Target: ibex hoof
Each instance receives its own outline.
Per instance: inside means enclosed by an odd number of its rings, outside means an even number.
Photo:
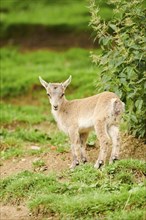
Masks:
[[[70,167],[71,171],[72,170],[77,166],[79,165],[79,161],[77,160],[73,161],[73,162]]]
[[[104,163],[103,160],[101,160],[97,161],[97,162],[94,166],[94,168],[99,169],[102,165],[103,167]]]
[[[112,158],[111,156],[110,163],[111,164],[115,163],[118,159],[118,157],[117,156],[113,156]]]
[[[84,164],[87,163],[87,159],[88,158],[84,157],[83,156],[82,161]]]

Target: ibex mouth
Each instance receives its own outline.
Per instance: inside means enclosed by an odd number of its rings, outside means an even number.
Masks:
[[[53,108],[56,112],[58,110],[58,106],[56,109],[55,107]]]

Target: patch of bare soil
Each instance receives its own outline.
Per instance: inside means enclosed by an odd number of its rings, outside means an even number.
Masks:
[[[0,220],[42,220],[42,215],[34,216],[29,212],[28,208],[24,205],[12,206],[14,205],[1,205],[0,203]],[[43,219],[52,220],[58,220],[61,218],[58,218],[58,217],[54,215],[52,216],[50,215]]]
[[[25,205],[16,206],[8,205],[0,205],[0,219],[3,220],[31,220],[35,218],[31,218],[29,215],[29,211]]]
[[[41,101],[37,98],[44,95],[42,88],[42,86],[40,85],[33,85],[31,89],[30,87],[30,91],[29,89],[26,95],[26,93],[24,94],[19,95],[19,97],[17,98],[15,97],[11,97],[7,96],[3,98],[2,97],[0,101],[5,103],[14,105],[19,106],[31,105],[32,106],[39,106],[41,105]]]
[[[64,153],[59,153],[54,150],[56,149],[51,149],[53,150],[48,153],[44,154],[40,156],[26,156],[22,158],[10,160],[3,161],[1,167],[1,177],[3,178],[26,170],[33,171],[33,162],[40,159],[44,161],[45,163],[45,167],[44,171],[46,174],[53,171],[58,172],[68,169],[71,162],[71,153],[66,152]],[[146,160],[146,144],[142,141],[135,138],[131,136],[124,136],[123,139],[121,149],[120,158],[123,159],[133,159]],[[95,147],[96,146],[88,146],[87,149],[87,153],[88,161],[94,164],[98,156],[99,150],[99,146]]]
[[[85,30],[81,31],[77,31],[70,27],[59,26],[55,26],[51,27],[40,25],[26,25],[20,24],[22,25],[12,25],[9,29],[6,37],[2,39],[0,39],[0,47],[8,45],[15,45],[19,46],[22,51],[33,50],[41,49],[58,50],[58,51],[65,50],[71,47],[92,48],[96,46],[98,46],[93,44],[93,39],[90,34],[89,31]]]
[[[71,158],[70,157],[70,153],[62,153],[60,154],[54,151],[55,152],[51,151],[53,152],[48,153],[45,155],[39,157],[35,156],[27,156],[22,158],[10,160],[5,160],[7,161],[2,162],[1,169],[1,178],[7,177],[8,176],[13,175],[26,170],[30,171],[34,171],[33,165],[33,161],[34,162],[40,159],[44,161],[46,170],[45,173],[52,172],[52,171],[59,172],[66,169],[69,166]]]
[[[121,154],[120,154],[121,159],[128,159],[132,158],[133,159],[137,159],[146,161],[146,144],[144,140],[142,140],[135,138],[134,137],[129,135],[126,135],[122,137],[122,138]]]

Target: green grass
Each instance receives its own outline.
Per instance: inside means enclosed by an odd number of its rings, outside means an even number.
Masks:
[[[81,31],[89,29],[88,25],[90,20],[90,16],[88,6],[89,8],[89,0],[70,0],[68,1],[64,0],[58,1],[54,0],[48,1],[44,0],[40,1],[39,0],[31,1],[27,0],[23,1],[15,0],[1,0],[1,7],[0,20],[3,25],[2,33],[5,33],[8,27],[12,25],[25,25],[44,25],[52,27],[56,27],[62,31],[67,30],[73,30],[72,29],[76,30]],[[101,15],[106,19],[110,19],[112,13],[111,9],[107,3],[106,5],[106,1],[100,1],[99,4],[101,8]]]
[[[49,146],[55,146],[57,151],[61,153],[69,150],[69,142],[66,136],[54,128],[54,122],[51,115],[49,105],[45,91],[40,85],[38,79],[38,75],[42,75],[45,80],[53,82],[65,80],[70,74],[73,75],[73,80],[71,85],[68,89],[67,95],[69,99],[87,96],[95,93],[94,80],[98,71],[91,65],[88,51],[80,49],[72,49],[62,53],[42,51],[22,54],[18,51],[13,49],[4,48],[2,51],[3,66],[2,83],[2,91],[3,101],[1,106],[3,117],[1,122],[2,128],[0,133],[2,142],[2,148],[1,157],[3,160],[9,158],[35,154],[40,155],[51,150]],[[39,214],[44,218],[47,216],[58,216],[59,219],[85,219],[132,220],[134,219],[139,220],[144,219],[145,193],[144,179],[145,167],[145,163],[137,160],[124,160],[108,166],[102,172],[95,170],[90,164],[78,166],[74,172],[65,171],[59,174],[51,174],[45,175],[41,173],[30,172],[26,171],[1,180],[1,191],[0,189],[1,201],[5,204],[11,204],[26,203],[35,217]],[[37,105],[28,106],[17,104],[10,104],[12,95],[16,99],[27,96],[23,103],[27,102],[27,97],[31,90],[34,94],[33,99],[40,99],[41,107],[38,100]],[[52,129],[47,132],[38,127],[46,120],[53,125]],[[42,159],[31,164],[35,169],[43,167],[45,165]],[[40,151],[34,151],[29,148],[25,148],[26,145],[32,146],[34,144],[40,147]],[[92,144],[95,140],[95,134],[90,135],[89,143]],[[31,61],[31,68],[26,68],[27,64]],[[37,67],[41,68],[42,74],[37,72]],[[21,72],[21,77],[17,78],[18,73]],[[10,78],[8,72],[12,70]],[[25,80],[28,76],[29,80]],[[37,88],[36,92],[34,88]]]
[[[33,167],[34,169],[43,167],[44,165],[45,167],[45,162],[44,161],[39,159],[39,160],[34,161],[33,163]]]
[[[0,123],[3,124],[11,124],[17,122],[15,123],[22,122],[20,123],[36,124],[41,122],[45,120],[49,120],[49,115],[48,113],[48,118],[44,113],[44,111],[43,106],[38,108],[37,106],[26,106],[28,105],[23,106],[19,106],[6,103],[2,103],[0,104],[1,112],[2,117],[0,117]]]
[[[48,98],[44,89],[39,82],[38,76],[40,75],[49,82],[59,81],[60,82],[67,79],[70,74],[74,77],[71,84],[67,91],[67,97],[70,99],[84,97],[96,93],[94,80],[97,74],[97,71],[91,63],[89,55],[89,51],[82,49],[75,48],[64,52],[40,51],[28,53],[21,53],[14,48],[3,48],[1,51],[1,96],[3,100],[0,105],[1,113],[0,121],[2,130],[1,132],[2,148],[2,157],[6,159],[24,154],[23,146],[29,143],[29,144],[33,143],[43,145],[51,145],[55,146],[57,151],[60,152],[68,151],[68,139],[62,133],[54,132],[54,130],[50,130],[50,124],[54,126],[54,120],[51,113]],[[48,122],[48,134],[44,133],[42,127],[38,130],[34,127],[46,121]],[[27,105],[28,100],[27,99],[28,95],[32,101],[32,105]],[[24,152],[27,153],[34,153],[34,151]],[[11,101],[13,96],[14,104]],[[43,152],[41,151],[37,153]]]
[[[132,220],[134,215],[136,220],[144,219],[145,196],[144,173],[146,173],[144,162],[136,160],[124,160],[118,162],[113,165],[108,166],[102,171],[96,170],[89,164],[80,166],[73,172],[66,172],[58,175],[52,174],[46,175],[39,173],[34,173],[26,171],[14,176],[5,179],[1,181],[1,199],[3,202],[16,203],[22,200],[26,202],[31,212],[35,215],[39,214],[43,216],[48,215],[56,215],[62,219],[123,219]],[[119,173],[131,175],[132,181],[128,182],[119,177]],[[111,172],[113,169],[115,172]]]
[[[65,25],[63,24],[74,26],[72,25],[77,25],[78,23],[82,24],[83,28],[88,23],[89,19],[87,4],[88,6],[87,1],[63,1],[57,2],[59,1],[54,1],[54,3],[50,1],[31,1],[19,2],[21,1],[14,0],[8,1],[10,0],[2,0],[1,7],[6,9],[9,11],[6,13],[2,12],[1,17],[1,21],[8,24],[33,24],[54,25]]]
[[[10,97],[14,96],[23,95],[29,92],[32,93],[38,88],[42,88],[38,78],[40,74],[46,81],[52,82],[56,81],[60,82],[67,79],[69,75],[73,75],[73,79],[68,91],[72,91],[73,89],[77,97],[81,97],[93,94],[95,91],[94,80],[97,75],[97,70],[91,63],[90,55],[88,50],[81,49],[77,48],[71,49],[65,52],[40,51],[22,54],[17,50],[13,48],[2,48],[1,51],[1,93],[2,97]]]
[[[62,133],[57,130],[55,132],[52,128],[52,130],[49,129],[49,124],[48,127],[49,132],[47,132],[47,133],[42,130],[37,129],[32,127],[33,126],[27,126],[24,128],[23,126],[16,128],[11,129],[13,130],[2,128],[0,132],[1,148],[1,153],[0,155],[3,160],[22,156],[27,155],[32,155],[36,154],[39,155],[43,153],[46,153],[52,150],[52,145],[55,149],[54,150],[60,153],[67,152],[69,151],[69,144],[68,137],[66,136]],[[35,145],[39,147],[40,148],[39,150],[35,150],[31,149],[31,145],[32,146]],[[28,146],[27,148],[25,147]]]

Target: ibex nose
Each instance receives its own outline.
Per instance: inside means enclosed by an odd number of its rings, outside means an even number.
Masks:
[[[54,110],[57,110],[58,108],[57,104],[56,106],[53,106]]]

